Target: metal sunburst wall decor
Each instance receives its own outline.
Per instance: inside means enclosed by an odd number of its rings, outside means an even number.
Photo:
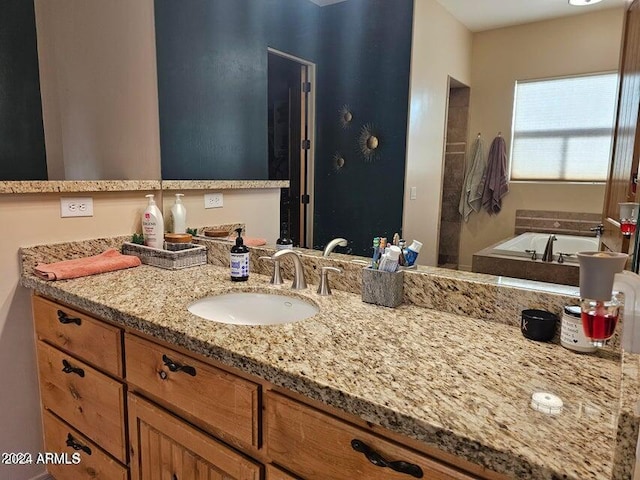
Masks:
[[[353,114],[349,105],[345,104],[339,110],[339,120],[340,126],[344,129],[348,128],[351,124],[353,119]]]
[[[362,126],[358,140],[360,150],[366,162],[370,162],[374,161],[378,158],[380,151],[380,137],[376,129],[372,124],[369,123]]]
[[[340,173],[341,169],[343,168],[345,164],[345,160],[341,153],[337,152],[333,155],[332,161],[333,167],[333,169],[336,173]]]

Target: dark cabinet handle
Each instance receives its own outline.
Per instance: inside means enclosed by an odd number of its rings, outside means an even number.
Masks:
[[[60,323],[64,324],[68,324],[73,323],[79,326],[81,325],[81,319],[76,317],[69,317],[67,313],[61,310],[58,310],[57,313],[58,319]]]
[[[166,355],[163,354],[162,358],[164,365],[168,367],[171,372],[179,372],[181,371],[187,374],[192,376],[196,376],[196,370],[194,367],[186,365],[180,365],[174,362]]]
[[[71,434],[69,432],[66,441],[66,445],[74,449],[75,450],[80,450],[90,455],[92,454],[91,450],[88,446],[78,443]]]
[[[423,472],[420,466],[402,461],[388,461],[369,447],[362,441],[354,438],[351,442],[352,448],[356,451],[364,454],[369,461],[374,465],[379,467],[388,468],[400,473],[410,475],[416,478],[423,478]]]
[[[69,374],[70,373],[74,373],[80,376],[80,377],[84,377],[85,373],[83,369],[78,367],[73,367],[68,361],[63,359],[62,361],[63,367],[62,371],[65,373]]]

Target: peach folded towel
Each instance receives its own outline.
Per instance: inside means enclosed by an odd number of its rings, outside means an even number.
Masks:
[[[103,273],[139,266],[141,262],[139,258],[131,255],[123,255],[115,249],[110,249],[98,255],[46,264],[38,264],[35,268],[35,274],[39,277],[46,280],[58,280],[69,279]]]
[[[266,239],[260,238],[248,237],[244,237],[243,235],[243,244],[247,246],[251,246],[254,247],[266,245]],[[230,236],[226,239],[229,241],[235,242],[237,235],[235,234]]]

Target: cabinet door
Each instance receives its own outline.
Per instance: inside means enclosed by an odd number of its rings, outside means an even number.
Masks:
[[[422,478],[432,480],[470,480],[474,478],[444,464],[319,411],[273,392],[268,392],[266,400],[266,442],[269,458],[307,480],[409,480],[413,478]]]
[[[640,193],[637,188],[638,166],[640,159],[640,1],[636,0],[629,6],[626,17],[619,94],[612,159],[610,167],[603,211],[603,224],[605,229],[602,239],[603,249],[618,252],[627,252],[629,248],[629,239],[621,235],[619,224],[619,202],[637,202],[640,198]]]
[[[236,439],[243,445],[258,446],[258,424],[259,386],[253,383],[172,350],[128,334],[125,337],[126,353],[127,379],[130,384],[147,393],[158,403],[163,405],[195,424],[201,425],[229,443]]]
[[[129,419],[131,447],[131,464],[132,480],[260,480],[262,472],[262,467],[243,455],[191,426],[157,406],[133,394],[129,394]]]
[[[272,465],[267,465],[266,470],[266,480],[301,480],[297,477],[295,477]]]

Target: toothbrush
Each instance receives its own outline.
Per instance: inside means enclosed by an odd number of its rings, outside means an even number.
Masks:
[[[379,250],[380,242],[380,237],[375,237],[373,240],[373,250],[372,265],[372,269],[377,269],[377,264],[380,252]]]
[[[384,254],[386,246],[387,246],[387,239],[386,237],[382,237],[381,239],[380,237],[380,242],[379,247],[380,255]]]

